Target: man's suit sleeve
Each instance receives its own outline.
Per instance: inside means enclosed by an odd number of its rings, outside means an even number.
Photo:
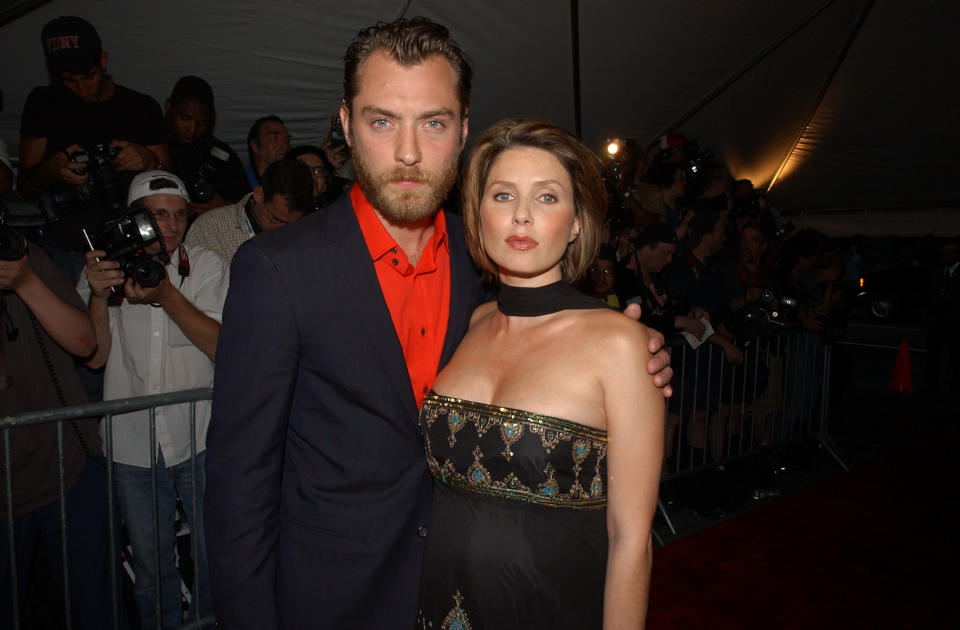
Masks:
[[[208,556],[216,614],[222,627],[234,629],[275,627],[279,618],[275,594],[276,558],[279,524],[281,480],[287,424],[297,373],[297,326],[287,286],[270,257],[250,241],[239,248],[231,264],[231,283],[227,295],[217,350],[212,417],[207,436],[205,522]]]

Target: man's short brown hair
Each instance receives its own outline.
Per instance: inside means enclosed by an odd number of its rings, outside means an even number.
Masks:
[[[440,55],[450,63],[457,77],[457,89],[461,107],[461,116],[465,116],[469,108],[472,78],[472,69],[466,54],[452,38],[447,28],[422,16],[408,19],[402,18],[389,23],[380,22],[376,25],[361,30],[346,51],[344,59],[344,91],[343,102],[349,110],[358,89],[360,69],[363,64],[374,51],[382,50],[401,66],[408,67],[417,65],[434,55]]]
[[[571,178],[575,215],[580,220],[580,233],[574,242],[569,245],[561,261],[563,280],[571,284],[578,280],[595,259],[599,244],[601,227],[606,215],[607,204],[599,158],[568,131],[547,121],[532,119],[506,119],[497,123],[482,134],[469,159],[462,180],[462,206],[468,250],[487,281],[496,281],[498,277],[496,266],[483,249],[480,215],[480,207],[487,178],[494,162],[505,151],[515,148],[535,148],[547,151],[559,161]]]

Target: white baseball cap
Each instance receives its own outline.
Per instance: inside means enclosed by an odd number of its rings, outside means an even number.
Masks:
[[[140,173],[134,177],[129,187],[127,202],[128,207],[136,200],[155,194],[170,194],[180,196],[189,203],[190,197],[182,180],[168,171],[160,170],[153,170]]]

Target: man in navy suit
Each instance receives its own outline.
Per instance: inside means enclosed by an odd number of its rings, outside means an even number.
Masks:
[[[207,439],[207,537],[216,612],[221,628],[408,628],[415,622],[422,549],[428,532],[431,486],[418,425],[418,405],[467,329],[470,314],[483,298],[482,288],[466,250],[460,218],[438,209],[456,178],[458,157],[467,136],[471,68],[445,27],[417,18],[379,25],[363,31],[347,50],[341,121],[354,158],[358,184],[325,211],[306,216],[293,226],[265,232],[240,247],[234,258],[217,355],[213,416]],[[649,367],[664,385],[671,374],[662,352]]]

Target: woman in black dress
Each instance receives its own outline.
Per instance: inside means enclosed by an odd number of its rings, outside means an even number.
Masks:
[[[483,134],[469,161],[463,183],[463,207],[469,249],[488,279],[499,282],[499,300],[479,307],[455,356],[439,375],[420,412],[428,462],[435,479],[434,505],[421,586],[421,628],[640,628],[644,625],[652,555],[651,524],[656,504],[663,448],[663,401],[646,368],[647,328],[571,288],[595,257],[606,199],[595,156],[569,133],[547,122],[507,119]]]

